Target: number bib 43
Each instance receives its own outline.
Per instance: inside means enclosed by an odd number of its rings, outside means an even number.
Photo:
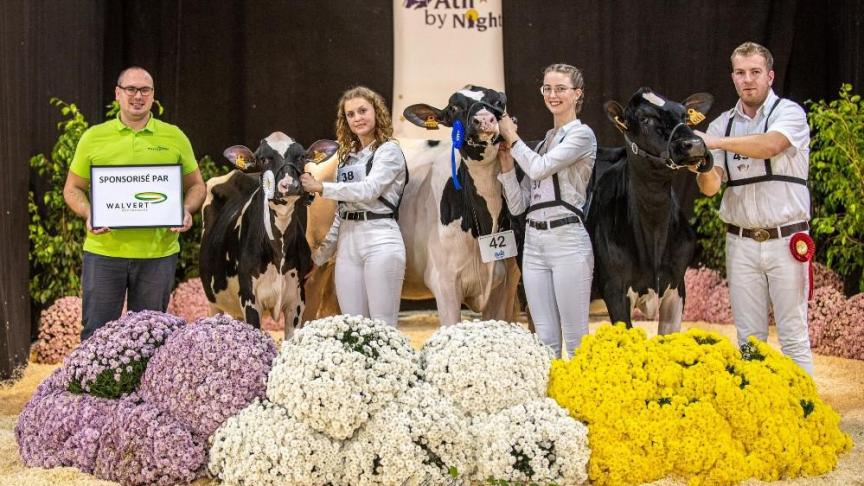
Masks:
[[[478,242],[482,261],[486,263],[517,256],[518,252],[514,232],[510,230],[479,237]]]
[[[337,182],[350,183],[363,181],[365,177],[365,164],[355,164],[357,165],[346,166],[338,168],[337,175]]]

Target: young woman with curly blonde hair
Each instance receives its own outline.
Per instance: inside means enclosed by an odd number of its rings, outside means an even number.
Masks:
[[[405,269],[405,248],[396,219],[402,194],[408,178],[405,158],[397,143],[391,138],[393,130],[390,115],[383,98],[369,88],[358,86],[343,93],[337,108],[336,133],[339,144],[337,182],[318,182],[308,173],[300,177],[305,191],[320,193],[322,197],[338,200],[337,213],[330,230],[312,259],[321,266],[335,254],[335,281],[337,297],[343,313],[360,315],[383,320],[394,327],[397,323],[401,291]]]

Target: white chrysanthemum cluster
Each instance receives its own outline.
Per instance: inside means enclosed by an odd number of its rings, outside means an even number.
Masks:
[[[284,484],[307,485],[337,484],[342,464],[339,442],[331,439],[294,419],[283,407],[257,399],[238,414],[228,419],[209,439],[210,447],[208,468],[211,474],[219,478],[224,484],[239,485],[280,485]]]
[[[441,328],[430,338],[421,350],[420,362],[427,380],[449,398],[469,416],[494,413],[508,407],[545,396],[552,357],[552,351],[540,342],[537,336],[519,325],[502,321],[472,321]]]
[[[475,419],[471,427],[476,453],[476,468],[475,479],[480,482],[490,480],[512,484],[557,484],[576,485],[588,482],[587,465],[590,455],[586,426],[574,419],[551,398],[541,398],[508,408],[497,413]]]
[[[347,439],[377,411],[408,389],[417,379],[419,371],[415,353],[404,336],[383,322],[355,316],[334,316],[312,322],[296,333],[294,337],[284,343],[280,354],[275,360],[268,379],[267,398],[271,401],[286,407],[295,418],[306,425],[335,439]]]
[[[452,403],[428,383],[419,383],[373,416],[343,448],[344,463],[343,484],[358,486],[373,485],[416,485],[449,484],[456,474],[465,477],[473,470],[474,452],[465,418]]]

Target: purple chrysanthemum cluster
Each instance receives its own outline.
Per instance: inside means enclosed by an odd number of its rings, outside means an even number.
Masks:
[[[120,482],[125,485],[170,485],[189,482],[197,478],[206,458],[205,442],[196,438],[192,432],[172,416],[147,403],[136,403],[132,400],[124,399],[118,401],[116,408],[102,427],[100,445],[95,459],[94,474],[99,477]]]
[[[26,466],[47,468],[69,466],[74,467],[91,474],[94,468],[103,426],[119,401],[82,394],[73,394],[65,390],[63,383],[66,379],[62,369],[58,369],[38,387],[36,392],[19,416],[15,432],[22,461]]]
[[[172,333],[185,325],[185,320],[162,312],[144,310],[140,312],[129,312],[118,320],[109,322],[99,329],[70,354],[64,362],[64,366],[69,374],[69,390],[76,393],[85,393],[106,398],[116,398],[135,390],[150,358]]]
[[[206,438],[201,438],[187,424],[154,404],[145,402],[138,390],[140,379],[150,360],[169,338],[178,331],[187,327],[182,319],[161,312],[144,311],[127,314],[120,319],[107,324],[72,352],[61,367],[40,385],[20,415],[15,431],[22,460],[29,467],[47,467],[72,466],[102,478],[118,481],[124,484],[173,484],[191,481],[202,473],[206,458]]]
[[[228,418],[247,406],[255,398],[265,396],[267,377],[277,352],[274,342],[269,336],[247,324],[223,315],[200,319],[191,325],[177,331],[153,356],[142,379],[139,391],[143,399],[182,421],[204,441]]]

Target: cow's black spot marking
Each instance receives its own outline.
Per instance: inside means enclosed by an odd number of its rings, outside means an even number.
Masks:
[[[472,177],[464,164],[460,164],[457,174],[463,190],[456,190],[452,179],[448,179],[441,197],[440,206],[441,224],[447,226],[452,222],[461,218],[461,230],[470,232],[474,238],[492,233],[493,224],[492,217],[489,211],[487,203],[483,197],[478,194]]]
[[[429,139],[431,140],[426,140],[426,143],[428,147],[435,147],[439,145],[441,143],[440,140],[433,140]]]

